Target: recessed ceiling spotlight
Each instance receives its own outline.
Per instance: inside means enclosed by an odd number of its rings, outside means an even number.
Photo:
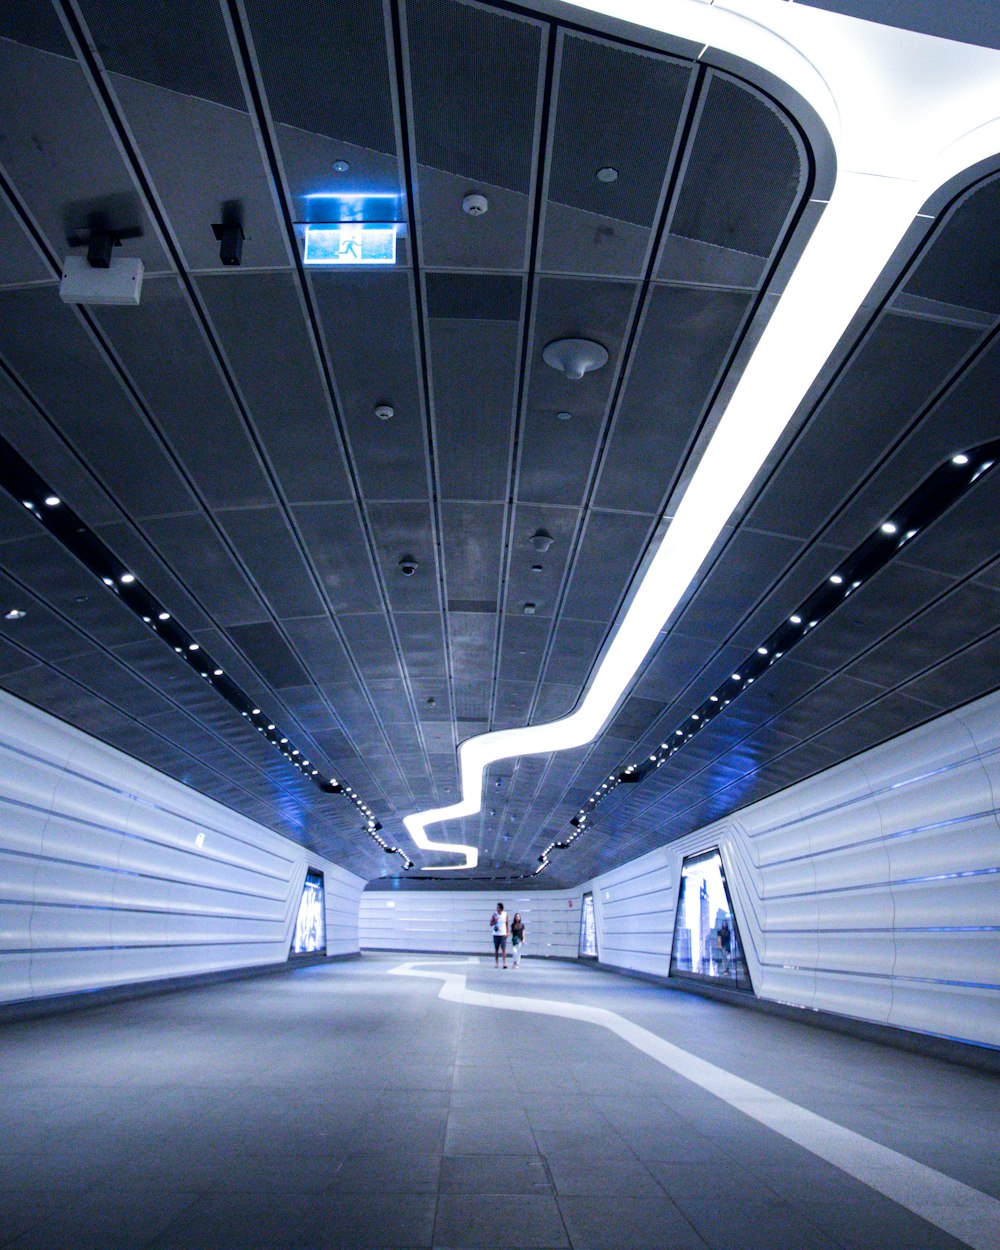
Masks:
[[[160,612],[158,615],[158,619],[161,621],[165,621],[170,619],[170,614],[166,612]]]
[[[882,524],[881,529],[882,532],[888,535],[892,535],[896,533],[898,527],[893,523],[888,521]]]
[[[26,612],[24,610],[13,608],[5,613],[5,619],[11,621],[16,621],[22,619],[26,616]]]
[[[113,579],[105,576],[102,580],[103,584],[109,587],[113,587],[114,583]]]
[[[759,654],[763,656],[768,655],[768,648],[762,646],[757,649]]]
[[[345,160],[339,159],[334,161],[332,165],[333,170],[339,173],[347,172],[350,168],[349,163]]]
[[[798,625],[802,623],[802,619],[798,614],[793,614],[789,619],[792,624]]]
[[[741,681],[742,679],[740,673],[737,672],[732,674],[732,680],[737,681]]]
[[[836,585],[840,585],[843,581],[843,577],[838,574],[834,574],[829,579],[832,584]]]
[[[200,650],[200,645],[196,643],[192,643],[188,645],[188,650],[192,651],[196,651]]]
[[[268,724],[267,727],[268,731],[272,731],[276,728],[274,724]]]
[[[46,506],[51,507],[58,506],[61,502],[60,498],[54,495],[50,495],[45,498],[44,502]]]
[[[573,414],[567,410],[557,411],[556,418],[562,421],[567,421],[572,419]]]
[[[531,571],[535,573],[539,573],[543,571],[543,566],[540,564],[532,564],[531,567]]]
[[[129,585],[135,582],[136,579],[134,574],[126,573],[121,575],[120,579],[119,579],[122,584]]]
[[[613,167],[608,166],[600,168],[596,172],[596,177],[598,181],[607,184],[617,181],[619,175],[618,170]]]
[[[392,419],[395,414],[394,408],[388,404],[378,404],[374,410],[374,414],[380,421],[387,421]]]
[[[260,714],[260,709],[255,707],[251,710],[251,715],[256,715]]]
[[[952,463],[959,466],[965,465],[969,463],[969,457],[964,454],[958,454],[952,457]]]
[[[213,670],[213,675],[218,677],[223,675],[223,671],[220,667]]]

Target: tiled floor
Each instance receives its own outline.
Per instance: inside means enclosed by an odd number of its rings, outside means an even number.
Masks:
[[[189,1247],[317,1250],[328,1247],[593,1247],[686,1250],[945,1250],[965,1244],[710,1094],[595,1024],[440,1000],[440,981],[386,975],[403,956],[365,958],[0,1028],[0,1246],[65,1250]],[[463,967],[470,988],[604,1007],[736,1075],[985,1193],[1000,1197],[1000,1081],[983,1074],[572,965],[527,960],[517,973],[493,970],[492,961]]]

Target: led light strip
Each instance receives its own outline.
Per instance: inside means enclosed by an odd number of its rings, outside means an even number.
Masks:
[[[382,827],[367,804],[350,786],[334,777],[324,778],[316,767],[211,657],[68,505],[67,506],[7,441],[0,436],[0,484],[131,611],[261,733],[285,759],[325,794],[342,794],[364,816],[364,831],[388,854],[400,855],[406,869],[414,866],[404,851],[387,843],[378,833]]]
[[[485,734],[465,741],[458,752],[463,797],[458,803],[408,815],[403,822],[418,848],[463,855],[464,863],[426,866],[425,870],[461,870],[478,864],[477,847],[429,839],[427,826],[476,814],[480,810],[484,771],[497,760],[574,748],[592,741],[605,725],[723,529],[928,197],[959,172],[1000,151],[1000,54],[992,50],[919,36],[794,5],[761,6],[772,28],[739,12],[690,0],[607,0],[583,6],[752,60],[805,97],[825,121],[837,150],[838,172],[835,189],[769,321],[666,532],[575,713],[552,722]]]
[[[538,858],[545,865],[552,851],[566,849],[588,829],[587,822],[599,806],[619,785],[639,783],[650,776],[823,621],[903,550],[908,543],[935,521],[1000,461],[1000,440],[993,440],[952,456],[929,475],[854,552],[847,556],[783,623],[751,653],[723,683],[644,760],[627,766],[620,774],[612,774],[598,787],[571,821],[573,832],[563,840],[550,842]]]

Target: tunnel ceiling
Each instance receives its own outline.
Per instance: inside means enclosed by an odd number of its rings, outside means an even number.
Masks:
[[[392,883],[441,858],[419,856],[401,825],[405,814],[457,800],[456,744],[477,733],[545,721],[572,709],[821,209],[833,176],[827,144],[805,108],[771,98],[748,70],[676,41],[645,45],[517,9],[447,0],[338,3],[323,22],[315,4],[84,1],[5,4],[0,18],[0,431],[10,454],[0,505],[0,617],[1,687],[366,877]],[[445,827],[444,835],[481,848],[480,878],[527,877],[604,780],[647,758],[899,504],[954,454],[997,437],[998,186],[987,173],[928,216],[876,301],[860,313],[835,362],[606,730],[590,747],[493,766],[479,816]],[[1000,685],[999,474],[986,473],[648,780],[616,789],[572,848],[556,852],[540,884],[576,883],[959,705]],[[116,255],[141,258],[146,273],[139,307],[68,307],[57,296],[62,259],[101,224],[128,233]],[[302,264],[303,223],[328,221],[361,195],[364,217],[402,222],[395,264],[314,268]],[[610,355],[605,367],[573,381],[543,363],[543,348],[562,337],[596,340]],[[119,584],[103,585],[99,560],[110,557],[184,634],[180,655]],[[77,539],[17,497],[28,479],[60,501]],[[245,235],[240,266],[223,266],[213,225],[238,219]],[[225,674],[228,691],[186,651],[191,642]],[[486,197],[484,215],[463,211],[469,194]]]

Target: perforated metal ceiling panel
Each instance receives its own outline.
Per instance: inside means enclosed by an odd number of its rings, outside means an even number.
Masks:
[[[807,110],[795,123],[753,73],[627,40],[519,6],[440,0],[337,4],[337,20],[317,23],[314,4],[60,0],[52,7],[10,2],[0,15],[0,436],[79,522],[81,540],[67,544],[15,494],[0,491],[0,604],[26,614],[0,623],[1,686],[375,881],[418,877],[402,816],[459,797],[455,747],[472,734],[550,720],[573,709],[771,308],[775,267],[795,263],[831,181],[826,146]],[[757,486],[605,732],[588,748],[503,762],[487,772],[482,813],[443,830],[482,849],[481,878],[523,879],[603,780],[652,752],[946,456],[997,436],[996,181],[987,180],[927,224],[927,249],[844,346],[836,375]],[[575,883],[992,688],[1000,671],[997,479],[986,476],[647,781],[613,791],[585,837],[555,855],[540,884]],[[68,308],[57,299],[57,278],[72,237],[100,221],[142,232],[115,254],[142,257],[148,270],[138,308]],[[395,266],[319,270],[302,265],[302,223],[329,219],[362,192],[402,226]],[[178,655],[81,554],[99,539],[201,651]],[[573,382],[543,363],[545,345],[568,335],[598,340],[610,353],[604,368]],[[235,214],[245,226],[241,266],[224,267],[211,226]],[[261,715],[244,714],[190,655],[207,654]],[[369,805],[380,843],[351,800],[318,788],[302,759]],[[470,192],[489,201],[485,216],[462,211]]]

